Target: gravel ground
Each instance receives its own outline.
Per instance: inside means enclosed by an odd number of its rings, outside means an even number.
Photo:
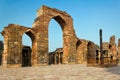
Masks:
[[[74,65],[55,65],[45,66],[29,67],[13,68],[4,68],[0,67],[0,80],[120,80],[120,65],[116,66],[118,67],[104,68],[90,67],[86,67],[86,65],[84,64],[76,64]]]

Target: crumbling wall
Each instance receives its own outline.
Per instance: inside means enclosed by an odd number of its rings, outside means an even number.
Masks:
[[[120,37],[118,40],[118,58],[120,64]]]
[[[88,52],[87,47],[88,41],[84,39],[78,39],[77,44],[76,42],[76,46],[77,54],[76,55],[77,63],[86,63],[87,61],[87,50]]]
[[[38,13],[37,17],[34,22],[32,28],[28,28],[23,26],[12,24],[11,24],[4,28],[4,32],[3,30],[2,34],[4,37],[4,51],[2,59],[3,62],[2,63],[3,66],[9,66],[16,65],[21,66],[22,62],[22,57],[21,55],[23,46],[22,45],[22,35],[25,34],[26,34],[31,38],[32,42],[32,52],[31,61],[32,65],[41,65],[48,64],[48,25],[51,19],[55,19],[61,26],[63,34],[63,58],[62,62],[65,64],[70,63],[75,63],[76,61],[76,37],[75,32],[73,28],[73,22],[71,16],[66,13],[66,12],[44,6],[43,5],[39,11],[38,9],[37,15]]]
[[[92,42],[88,42],[87,48],[88,50],[87,59],[87,63],[88,67],[90,65],[95,65],[96,63],[96,55],[95,51],[96,53],[95,48],[95,44]]]
[[[2,34],[4,37],[4,50],[2,60],[2,65],[5,66],[13,66],[11,65],[15,66],[13,65],[20,66],[21,66],[22,62],[22,49],[23,47],[22,42],[22,38],[23,34],[27,33],[25,34],[29,35],[30,39],[31,37],[33,42],[34,40],[34,39],[30,32],[29,28],[22,26],[14,24],[10,24],[6,27],[5,27],[2,33]],[[34,46],[34,43],[33,44]]]
[[[2,41],[0,41],[0,66],[2,63],[2,59],[3,49],[3,45],[4,45]]]
[[[118,59],[117,58],[117,51],[115,39],[115,35],[114,35],[110,37],[110,45],[111,43],[109,50],[110,48],[110,53],[112,53],[113,59],[114,60]]]
[[[75,32],[73,28],[73,22],[71,16],[69,15],[65,12],[55,9],[44,6],[43,5],[39,11],[38,9],[37,17],[32,27],[33,28],[36,30],[37,38],[37,50],[38,50],[37,52],[39,61],[38,62],[39,64],[48,63],[48,25],[51,19],[55,19],[60,25],[63,33],[63,63],[66,64],[71,62],[75,62],[76,60],[76,37]]]
[[[9,27],[5,27],[4,32],[3,30],[2,34],[4,37],[4,47],[3,60],[2,59],[3,63],[3,67],[5,65],[6,67],[6,64],[11,64],[9,65],[16,64],[20,64],[21,63],[21,59],[22,47],[22,43],[21,38],[22,40],[22,35],[21,34],[25,32],[28,28],[26,28],[22,26],[11,24],[9,25],[7,26]]]

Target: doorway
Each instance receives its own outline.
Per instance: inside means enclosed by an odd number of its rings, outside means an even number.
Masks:
[[[22,50],[22,67],[27,67],[31,66],[31,48],[28,46],[24,46]]]

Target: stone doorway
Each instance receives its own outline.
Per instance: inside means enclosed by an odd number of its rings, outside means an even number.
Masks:
[[[22,67],[26,67],[31,66],[31,48],[28,46],[24,46],[22,50]]]

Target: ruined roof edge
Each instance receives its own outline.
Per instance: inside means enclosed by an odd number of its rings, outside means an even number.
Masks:
[[[51,8],[47,6],[43,5],[42,4],[42,8],[41,6],[37,11],[37,12],[41,11],[45,9],[49,9],[54,11],[57,12],[58,12],[66,16],[71,17],[67,12],[54,8]]]

